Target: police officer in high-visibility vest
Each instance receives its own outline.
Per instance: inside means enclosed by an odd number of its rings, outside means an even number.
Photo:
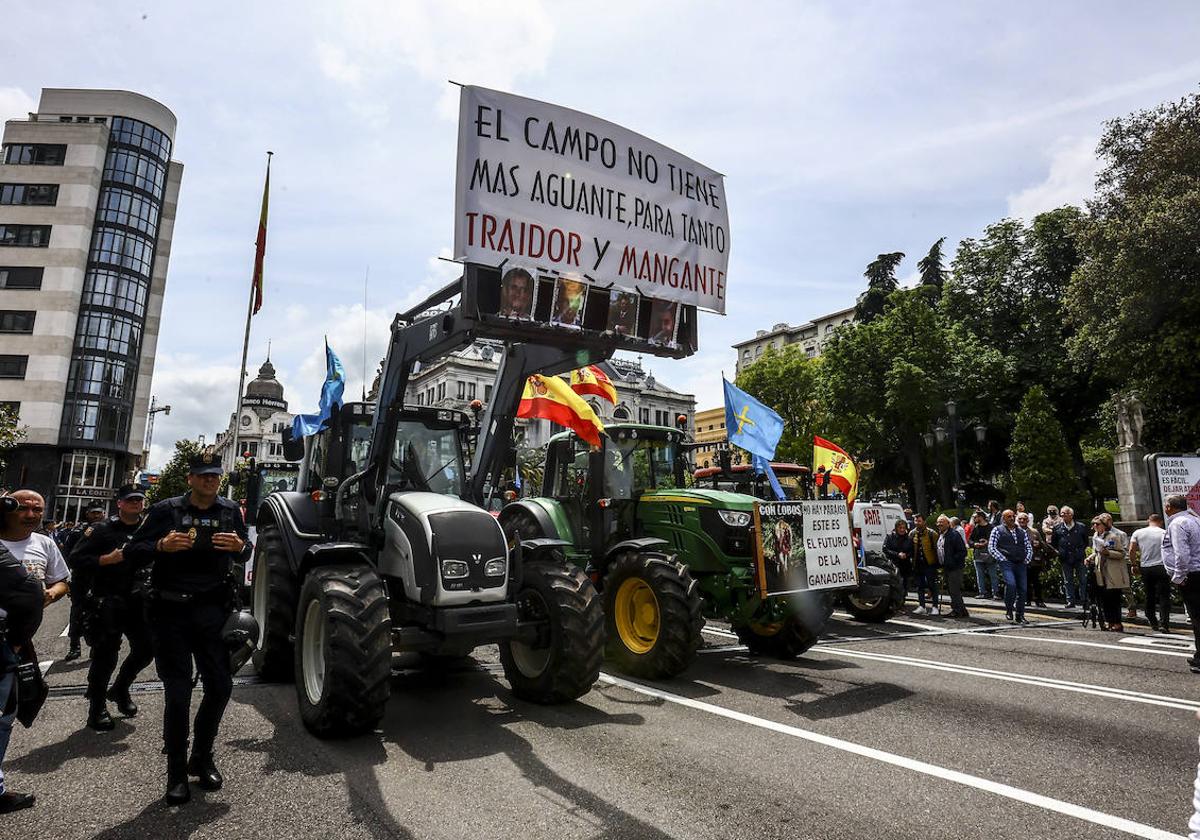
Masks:
[[[243,560],[249,551],[248,533],[238,504],[218,495],[222,469],[219,460],[210,450],[191,459],[187,481],[191,492],[153,504],[125,554],[140,565],[153,564],[149,613],[156,666],[165,691],[164,738],[167,755],[167,803],[181,804],[190,800],[189,775],[197,777],[201,788],[218,790],[224,782],[214,763],[213,750],[218,728],[232,690],[230,655],[222,630],[233,611],[236,596],[232,563]],[[191,759],[188,755],[188,718],[191,695],[193,659],[205,692],[193,724]]]
[[[68,558],[77,590],[75,597],[83,606],[85,633],[91,647],[91,662],[88,675],[89,708],[86,725],[97,731],[108,731],[115,728],[105,700],[112,699],[123,716],[134,717],[138,710],[129,693],[136,676],[154,659],[145,618],[145,569],[140,570],[125,557],[124,549],[142,521],[145,497],[140,487],[129,483],[117,491],[118,514],[86,528]],[[129,652],[111,688],[108,683],[116,667],[123,636],[129,640]]]

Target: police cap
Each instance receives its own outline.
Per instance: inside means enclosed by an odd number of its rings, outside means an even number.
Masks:
[[[127,484],[118,488],[116,495],[117,501],[137,500],[146,498],[141,487],[135,484]]]
[[[189,461],[189,474],[196,475],[208,475],[213,474],[218,475],[223,472],[220,459],[210,450],[206,450],[193,456]]]

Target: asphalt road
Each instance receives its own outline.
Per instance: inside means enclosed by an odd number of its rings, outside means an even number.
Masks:
[[[39,647],[54,692],[33,729],[16,728],[5,766],[10,787],[38,794],[36,808],[0,818],[0,837],[107,838],[655,838],[1058,838],[1178,837],[1186,835],[1196,769],[1200,678],[1187,670],[1190,636],[1152,637],[1144,626],[1122,635],[1083,629],[1078,622],[1043,613],[1031,627],[1011,628],[996,609],[975,609],[970,620],[910,616],[875,627],[835,618],[829,636],[803,659],[788,663],[752,658],[718,625],[706,630],[706,647],[684,677],[652,685],[637,684],[608,671],[590,695],[563,707],[539,707],[513,698],[500,672],[494,647],[478,650],[472,663],[448,672],[404,671],[395,676],[389,710],[377,735],[327,743],[309,737],[298,722],[292,686],[258,684],[248,670],[239,680],[219,738],[218,761],[227,783],[217,794],[194,790],[193,803],[178,809],[162,805],[161,695],[152,681],[137,686],[141,715],[102,735],[83,728],[85,660],[64,664],[66,605],[48,612]]]

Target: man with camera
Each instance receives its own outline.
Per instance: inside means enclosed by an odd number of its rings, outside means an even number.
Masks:
[[[16,691],[20,662],[33,658],[33,668],[37,668],[36,657],[29,656],[32,639],[41,623],[47,597],[42,583],[8,547],[0,540],[0,815],[30,807],[36,802],[34,794],[22,793],[6,789],[2,767],[14,721],[18,715]],[[39,520],[42,514],[40,498],[37,494],[28,494],[19,499],[15,495],[0,497],[0,513],[4,518],[3,533],[17,535],[9,521],[31,516],[35,507]],[[23,717],[23,721],[28,725],[30,718]]]
[[[121,714],[132,718],[138,711],[129,690],[137,676],[154,658],[144,616],[143,591],[145,587],[138,569],[124,558],[124,548],[142,521],[144,495],[138,485],[121,486],[117,493],[118,514],[85,529],[69,558],[76,591],[75,600],[83,605],[85,630],[91,649],[91,662],[88,675],[89,709],[86,724],[98,732],[110,731],[115,727],[106,705],[106,699],[113,700]],[[129,652],[110,690],[108,683],[116,667],[123,636],[129,640]]]
[[[214,763],[213,750],[218,728],[232,691],[232,671],[225,629],[234,608],[235,596],[232,563],[243,559],[249,548],[247,531],[239,505],[218,495],[222,470],[219,459],[210,451],[190,459],[187,493],[155,504],[125,550],[124,557],[138,566],[152,565],[150,607],[155,663],[165,691],[164,738],[167,754],[167,803],[180,805],[190,800],[189,775],[197,776],[202,789],[217,790],[224,782]],[[205,691],[193,724],[192,753],[188,759],[188,718],[192,689],[192,660]]]

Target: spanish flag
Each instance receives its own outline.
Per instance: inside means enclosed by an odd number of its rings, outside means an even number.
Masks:
[[[533,375],[527,379],[517,412],[517,417],[546,419],[572,430],[582,439],[595,446],[600,446],[600,433],[604,431],[603,425],[590,406],[558,376]]]
[[[613,405],[617,405],[617,392],[611,381],[603,371],[596,364],[571,371],[570,386],[573,391],[581,395],[594,395],[604,398]]]
[[[825,467],[829,482],[840,490],[848,503],[856,499],[858,476],[856,467],[852,459],[840,446],[814,435],[813,442],[814,448],[812,468],[814,472],[822,466]]]
[[[260,219],[256,241],[254,268],[252,282],[254,293],[254,302],[252,314],[257,314],[261,307],[263,298],[263,266],[265,254],[267,231],[269,190],[270,158],[272,153],[268,152],[267,168],[261,207]]]

